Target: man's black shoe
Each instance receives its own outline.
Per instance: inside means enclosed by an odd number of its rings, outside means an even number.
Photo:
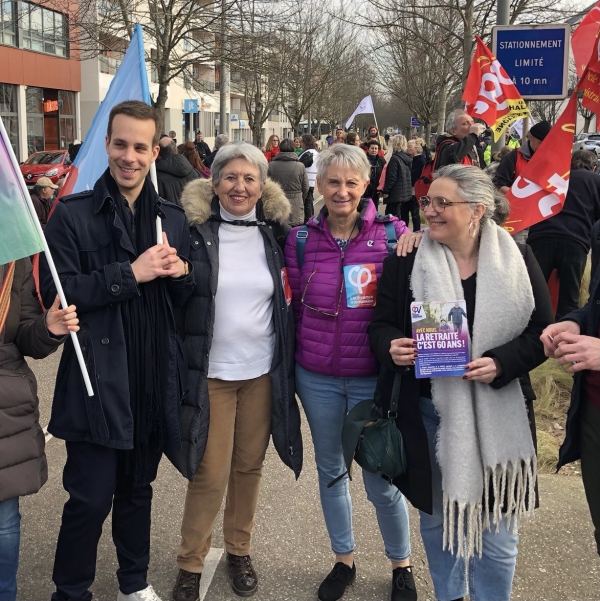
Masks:
[[[338,601],[343,595],[347,586],[353,582],[356,576],[356,568],[354,564],[351,568],[342,562],[338,562],[322,583],[318,591],[318,599],[321,601]]]
[[[412,566],[407,566],[405,567],[400,567],[393,570],[392,588],[391,601],[417,601],[417,594],[416,587],[412,570]]]
[[[178,575],[173,591],[172,596],[173,601],[198,601],[200,596],[199,592],[201,576],[203,574],[189,572],[183,569],[180,569]]]
[[[232,589],[237,595],[246,597],[252,595],[256,592],[258,585],[258,579],[249,555],[243,556],[238,556],[227,553],[227,565]]]

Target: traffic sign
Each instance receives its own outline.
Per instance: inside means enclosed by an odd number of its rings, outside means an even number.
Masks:
[[[199,112],[198,107],[198,100],[196,99],[184,99],[184,113],[197,113]]]
[[[416,117],[411,117],[411,127],[420,127],[421,123],[418,121]]]
[[[493,31],[492,51],[515,85],[524,99],[539,99],[546,100],[567,98],[568,59],[569,55],[570,27],[567,23],[555,25],[522,25],[494,26]]]

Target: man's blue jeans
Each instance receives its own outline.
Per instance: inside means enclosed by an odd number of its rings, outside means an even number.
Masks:
[[[19,498],[17,497],[0,502],[0,601],[15,601],[17,593],[16,577],[17,573],[19,557],[20,533],[20,527]]]
[[[448,551],[443,551],[443,526],[441,473],[436,457],[435,450],[436,434],[440,421],[431,399],[423,397],[420,400],[420,407],[427,433],[432,472],[433,500],[433,516],[420,511],[420,529],[429,564],[429,568],[438,601],[451,601],[470,594],[470,601],[509,601],[516,562],[518,537],[507,530],[504,518],[496,535],[494,524],[491,531],[485,529],[483,533],[482,558],[477,555],[466,562],[463,556],[459,559]]]
[[[347,412],[359,402],[373,398],[377,377],[349,378],[337,378],[308,371],[296,365],[296,380],[297,390],[307,417],[312,436],[318,473],[320,497],[325,520],[334,553],[344,555],[354,551],[355,545],[352,527],[352,507],[347,474],[329,489],[328,484],[346,471],[341,440],[342,429]],[[380,476],[363,470],[362,475],[368,499],[373,503],[384,542],[386,556],[393,561],[402,561],[410,557],[410,540],[408,511],[405,499],[398,489]]]

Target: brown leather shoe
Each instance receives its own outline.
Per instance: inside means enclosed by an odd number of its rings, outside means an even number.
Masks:
[[[173,591],[172,596],[173,601],[199,601],[200,596],[199,592],[201,576],[203,574],[189,572],[183,569],[180,569],[178,575]]]
[[[249,555],[243,556],[238,556],[227,553],[227,566],[232,589],[237,595],[245,597],[253,595],[256,591],[258,587],[258,579]]]

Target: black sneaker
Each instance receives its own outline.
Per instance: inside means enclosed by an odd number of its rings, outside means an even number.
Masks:
[[[200,596],[199,592],[201,576],[203,574],[189,572],[183,569],[180,569],[178,575],[173,591],[172,596],[173,601],[198,601]]]
[[[342,562],[338,562],[319,587],[318,592],[318,599],[321,601],[338,601],[343,595],[347,586],[355,580],[356,574],[356,568],[353,563],[352,569]]]
[[[243,556],[238,556],[227,553],[227,565],[232,589],[237,595],[246,597],[252,595],[256,592],[258,585],[258,579],[249,555]]]
[[[417,601],[417,593],[411,565],[406,567],[400,567],[393,570],[392,590],[391,601]]]

